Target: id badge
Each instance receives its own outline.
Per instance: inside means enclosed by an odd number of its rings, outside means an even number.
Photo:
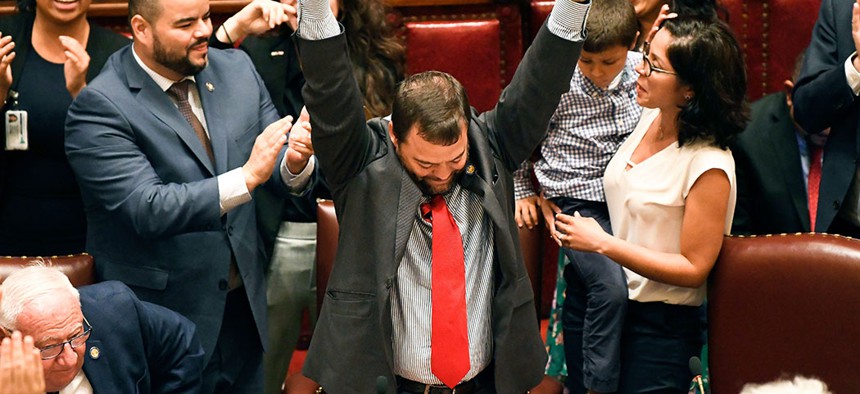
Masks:
[[[10,110],[5,112],[5,128],[6,132],[5,139],[5,150],[28,150],[28,132],[27,111],[21,110]]]

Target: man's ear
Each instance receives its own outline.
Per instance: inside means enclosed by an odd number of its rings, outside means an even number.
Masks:
[[[150,23],[140,15],[138,14],[133,16],[130,20],[130,26],[132,35],[135,41],[140,42],[150,47],[152,39],[151,40],[152,31]]]
[[[388,126],[388,130],[390,139],[392,143],[397,149],[398,145],[398,141],[393,129],[393,122],[389,121]]]
[[[789,108],[793,107],[792,93],[793,91],[794,85],[793,81],[789,80],[785,80],[783,83],[783,89],[786,96],[786,102]]]

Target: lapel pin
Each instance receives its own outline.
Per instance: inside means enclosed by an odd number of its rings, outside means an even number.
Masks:
[[[270,54],[271,57],[282,56],[283,56],[285,52],[281,50],[275,50],[277,51],[272,51]]]
[[[206,82],[205,84],[206,88],[209,92],[213,92],[215,89],[214,85],[210,82]]]
[[[473,174],[475,172],[475,168],[474,165],[469,164],[466,170],[466,172],[469,174]]]
[[[98,347],[94,346],[89,349],[89,354],[92,359],[97,360],[100,356],[100,350]]]

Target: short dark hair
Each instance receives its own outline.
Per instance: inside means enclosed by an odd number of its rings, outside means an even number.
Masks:
[[[429,71],[410,76],[398,85],[393,104],[392,113],[393,132],[398,141],[405,141],[410,129],[414,126],[418,126],[418,134],[424,139],[432,143],[442,145],[451,145],[457,142],[461,135],[463,124],[467,127],[471,120],[471,111],[469,102],[464,88],[456,79],[447,73],[436,71]]]
[[[161,0],[128,0],[128,16],[129,22],[134,15],[141,15],[146,20],[150,22],[154,22],[160,14],[162,10]]]
[[[639,31],[639,24],[634,8],[629,0],[602,0],[593,2],[586,24],[587,36],[583,45],[583,50],[593,53],[601,52],[613,46],[622,46],[628,48],[632,47]]]
[[[679,133],[678,137],[679,145],[700,141],[711,143],[725,149],[739,132],[743,130],[748,120],[748,111],[745,97],[747,83],[745,66],[740,46],[727,24],[717,19],[688,18],[681,16],[664,22],[663,26],[675,39],[667,48],[667,57],[681,82],[687,84],[694,92],[692,99],[682,106],[678,118]]]

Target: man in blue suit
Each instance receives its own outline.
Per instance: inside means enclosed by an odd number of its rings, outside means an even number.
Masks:
[[[857,165],[860,158],[860,99],[860,59],[856,56],[860,47],[860,7],[857,0],[823,0],[799,78],[793,93],[795,119],[804,130],[825,130],[829,127],[830,133],[824,149],[816,221],[812,231],[836,233],[860,238],[860,172]]]
[[[50,267],[35,266],[22,269],[9,276],[0,288],[0,325],[7,336],[14,330],[33,337],[35,346],[40,349],[47,391],[107,393],[199,393],[205,357],[196,335],[194,326],[189,320],[174,312],[160,306],[140,301],[124,284],[117,282],[105,282],[75,290],[65,275],[58,270]]]
[[[212,33],[208,0],[133,0],[129,2],[130,23],[135,43],[114,53],[99,76],[77,98],[69,110],[66,127],[66,152],[81,189],[88,220],[87,251],[94,256],[98,280],[122,280],[143,300],[171,308],[195,322],[207,358],[203,392],[260,393],[262,382],[262,356],[266,336],[266,297],[263,253],[258,237],[254,206],[250,203],[254,189],[264,184],[283,193],[304,189],[313,170],[308,132],[290,134],[290,149],[284,149],[292,117],[279,118],[264,84],[248,57],[240,51],[209,49],[207,43]],[[277,24],[287,17],[279,13]]]

